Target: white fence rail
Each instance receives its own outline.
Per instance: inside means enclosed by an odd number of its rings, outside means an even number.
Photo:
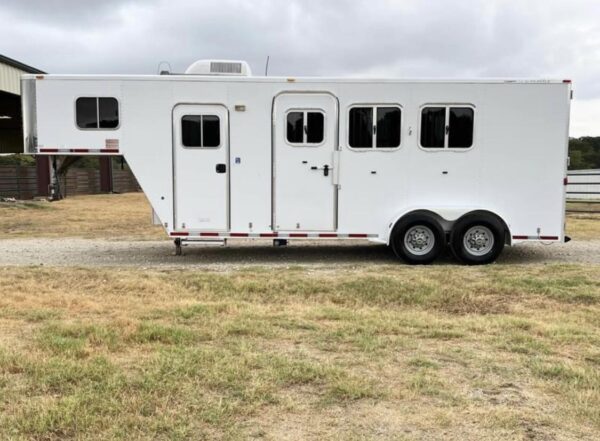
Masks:
[[[572,170],[568,172],[568,182],[566,192],[567,200],[581,200],[600,201],[600,169],[591,169],[589,170]]]

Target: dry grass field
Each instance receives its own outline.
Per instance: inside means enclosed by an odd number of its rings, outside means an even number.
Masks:
[[[161,227],[151,225],[151,209],[143,193],[127,193],[121,194],[77,196],[54,202],[38,201],[30,201],[19,203],[0,203],[0,238],[65,237],[120,239],[125,237],[138,240],[152,240],[168,238]]]
[[[538,263],[522,265],[408,267],[404,265],[374,264],[272,267],[261,266],[219,271],[147,268],[0,267],[0,440],[143,440],[254,439],[277,440],[425,440],[596,440],[600,431],[600,265],[550,264]],[[141,195],[77,197],[45,207],[0,207],[0,226],[3,238],[36,234],[54,237],[162,237],[162,232],[149,228],[149,211]],[[569,218],[569,233],[577,239],[600,238],[594,215],[585,219]],[[96,209],[96,216],[79,213],[84,207]],[[18,216],[28,218],[29,226],[18,225]]]
[[[154,240],[168,238],[161,227],[151,225],[151,209],[143,193],[125,193],[127,194],[78,196],[55,202],[35,201],[20,203],[0,203],[0,238],[67,237],[118,239],[126,238],[138,240]],[[598,213],[569,214],[567,225],[568,234],[574,239],[600,239],[600,204],[573,203],[568,205],[570,209],[597,210]]]

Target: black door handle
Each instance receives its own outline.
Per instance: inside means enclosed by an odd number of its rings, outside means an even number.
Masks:
[[[324,165],[323,168],[323,172],[324,176],[328,176],[329,174],[329,165]]]
[[[226,173],[227,165],[223,163],[218,163],[220,164],[216,164],[216,173]]]

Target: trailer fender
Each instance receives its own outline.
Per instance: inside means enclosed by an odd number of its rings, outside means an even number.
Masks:
[[[387,229],[382,241],[388,245],[390,244],[391,234],[396,225],[408,216],[417,215],[423,215],[433,218],[438,221],[440,225],[444,230],[448,239],[453,225],[459,220],[469,216],[475,216],[479,215],[486,216],[490,216],[498,220],[503,226],[506,232],[505,243],[511,245],[511,236],[508,224],[503,216],[485,209],[470,207],[464,207],[460,208],[454,207],[444,207],[435,209],[427,208],[409,209],[402,212],[395,216],[387,225]]]

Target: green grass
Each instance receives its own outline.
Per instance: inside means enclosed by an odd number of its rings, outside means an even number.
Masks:
[[[593,439],[600,430],[600,266],[550,265],[511,267],[497,265],[482,268],[375,266],[337,270],[312,269],[205,272],[178,270],[18,268],[2,271],[0,292],[0,439],[76,440],[155,439],[528,439]]]

